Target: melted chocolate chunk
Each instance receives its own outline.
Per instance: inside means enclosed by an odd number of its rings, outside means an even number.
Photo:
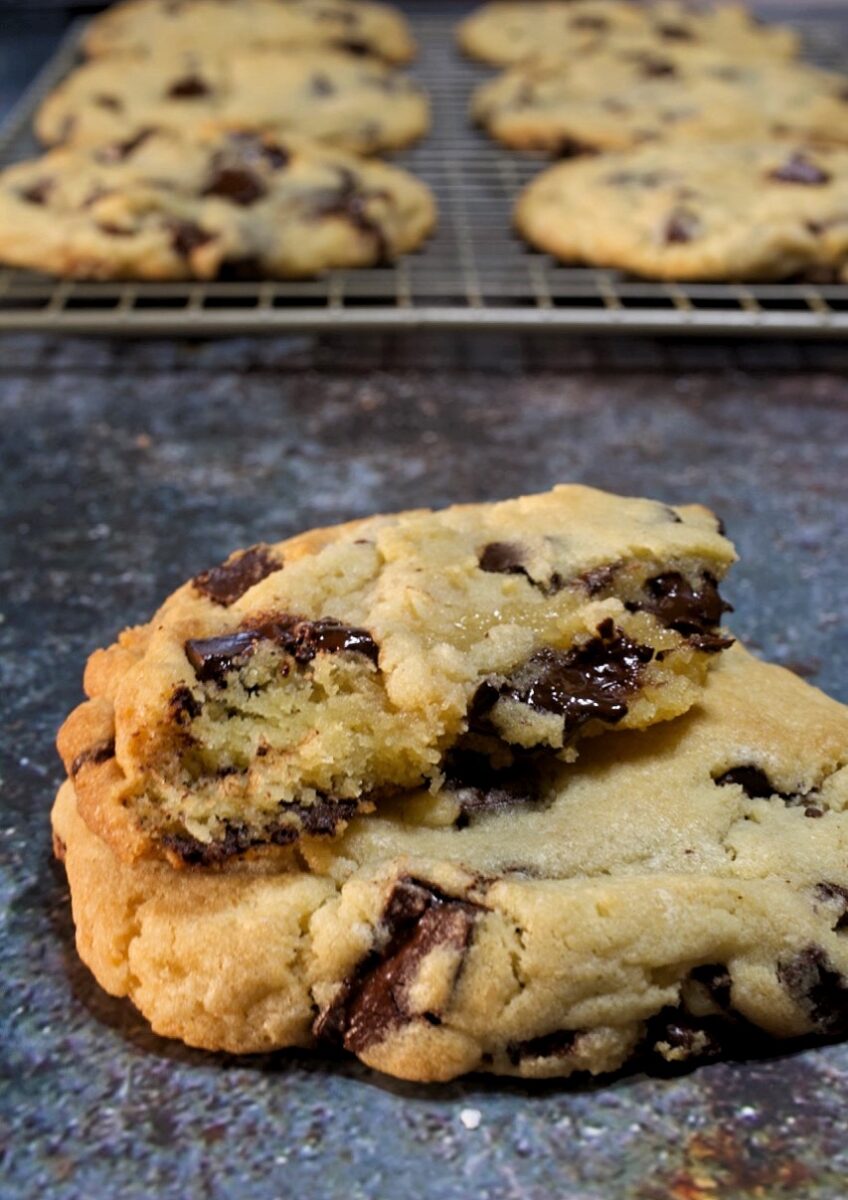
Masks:
[[[340,48],[351,54],[359,56],[366,56],[370,54],[372,49],[367,41],[360,39],[345,38],[338,43]]]
[[[363,655],[377,665],[379,649],[367,630],[347,626],[333,618],[321,618],[313,621],[285,614],[255,626],[217,637],[186,640],[185,651],[199,681],[223,685],[228,672],[243,666],[263,641],[271,642],[293,657],[301,665],[309,663],[319,653],[353,652]]]
[[[669,215],[663,230],[663,239],[666,244],[687,244],[696,238],[701,230],[701,222],[699,217],[688,209],[677,208]]]
[[[172,694],[169,705],[170,716],[175,723],[181,725],[187,725],[202,712],[202,705],[195,697],[189,688],[185,686],[179,686]]]
[[[46,204],[54,184],[53,179],[43,179],[36,182],[18,193],[21,199],[31,204],[42,206]]]
[[[715,578],[706,571],[695,588],[679,572],[667,572],[645,581],[646,599],[626,605],[630,611],[646,611],[652,613],[662,624],[686,637],[696,648],[709,652],[725,649],[732,644],[732,640],[716,635],[714,631],[725,611],[732,611],[732,607],[721,598]]]
[[[95,152],[94,156],[97,161],[106,164],[118,163],[126,160],[145,142],[158,131],[153,127],[144,127],[126,141],[111,143],[102,147]]]
[[[472,720],[484,717],[502,697],[538,710],[563,716],[564,736],[571,737],[590,720],[601,720],[612,725],[623,719],[628,710],[627,699],[638,690],[644,666],[653,656],[653,649],[633,643],[616,627],[610,618],[598,626],[597,637],[566,652],[548,648],[540,650],[512,675],[503,681],[487,680],[478,689],[471,706]]]
[[[166,226],[170,232],[172,244],[176,252],[184,258],[188,259],[194,250],[215,239],[216,235],[204,229],[197,223],[187,220],[173,218],[166,221]]]
[[[523,574],[529,578],[524,561],[525,550],[519,543],[494,542],[486,545],[480,553],[478,559],[481,570],[490,573]]]
[[[545,1035],[519,1042],[509,1042],[506,1047],[506,1054],[511,1064],[516,1067],[525,1059],[563,1057],[572,1051],[577,1040],[583,1031],[577,1030],[559,1030]]]
[[[809,945],[795,955],[780,962],[777,968],[778,979],[794,1002],[802,1009],[817,1033],[827,1035],[841,1035],[848,1032],[848,981],[833,965],[823,948],[815,945]]]
[[[167,92],[168,97],[175,99],[185,99],[209,96],[213,90],[203,78],[195,74],[190,74],[176,81]]]
[[[216,167],[202,192],[202,196],[213,196],[221,198],[243,207],[251,206],[267,194],[267,190],[261,179],[249,169],[235,165],[222,165]]]
[[[385,938],[384,948],[372,951],[360,964],[353,977],[346,982],[338,997],[315,1022],[314,1032],[317,1036],[339,1043],[352,1052],[358,1053],[383,1040],[391,1031],[416,1018],[409,1008],[408,994],[424,958],[437,947],[451,947],[460,953],[465,952],[470,943],[478,911],[478,906],[447,895],[426,882],[406,877],[398,881],[390,898],[382,922]],[[432,1024],[440,1023],[438,1012],[421,1015]]]
[[[779,182],[791,183],[808,186],[822,186],[831,181],[831,175],[816,165],[808,156],[801,152],[796,152],[780,167],[769,173],[769,178]]]
[[[114,757],[115,753],[115,742],[113,738],[93,745],[75,757],[70,767],[70,776],[73,780],[83,767],[102,763]]]
[[[94,102],[100,107],[108,111],[121,112],[124,108],[124,104],[117,96],[110,94],[100,94],[94,97]]]
[[[560,159],[568,159],[576,157],[589,156],[598,154],[597,148],[591,145],[581,142],[575,138],[569,137],[563,137],[557,143],[555,150],[555,156]]]
[[[311,198],[311,209],[316,217],[343,216],[356,228],[372,237],[376,244],[378,261],[387,262],[391,257],[390,247],[382,227],[367,211],[367,199],[378,196],[386,197],[389,193],[381,192],[368,193],[360,190],[360,182],[354,172],[344,167],[338,167],[337,171],[339,179],[339,187],[318,190]]]
[[[584,572],[578,579],[585,587],[590,596],[598,596],[612,586],[616,573],[616,567],[611,564],[605,564]]]
[[[452,795],[459,805],[461,814],[456,823],[457,828],[465,828],[478,813],[495,811],[533,804],[539,800],[539,783],[534,774],[525,767],[515,766],[501,770],[494,769],[486,756],[468,751],[454,750],[447,757],[443,765],[445,780],[443,790]]]
[[[732,977],[724,964],[705,964],[694,968],[691,972],[691,978],[705,988],[713,1001],[720,1007],[729,1010],[731,1002]]]
[[[294,803],[280,805],[281,818],[265,826],[252,828],[241,823],[227,822],[223,835],[209,842],[203,842],[187,833],[169,833],[162,836],[161,843],[187,866],[210,866],[222,864],[251,850],[267,846],[284,846],[292,844],[303,834],[314,836],[332,836],[355,815],[358,806],[355,800],[322,797],[309,807]],[[235,768],[225,768],[218,774],[225,775],[237,773]],[[285,819],[294,816],[296,821]]]
[[[224,607],[228,607],[243,596],[248,590],[270,575],[282,569],[283,561],[266,544],[256,544],[236,557],[232,557],[222,564],[200,573],[192,581],[193,586],[210,600]]]
[[[664,39],[672,41],[685,41],[690,42],[695,40],[694,34],[690,28],[683,25],[671,23],[660,23],[655,27],[660,36]]]
[[[638,65],[640,73],[643,77],[648,79],[677,77],[678,73],[676,65],[670,60],[647,54],[643,54],[633,57]]]
[[[773,795],[777,795],[784,799],[790,798],[778,792],[761,769],[753,765],[745,765],[728,770],[713,780],[719,786],[725,786],[731,784],[739,785],[751,799],[768,798]]]
[[[822,882],[815,886],[814,895],[817,900],[832,907],[838,915],[832,929],[837,932],[848,930],[848,888],[829,882]]]

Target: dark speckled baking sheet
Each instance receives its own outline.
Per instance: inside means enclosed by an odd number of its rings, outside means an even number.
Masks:
[[[0,1194],[3,1198],[200,1197],[464,1200],[468,1197],[588,1200],[724,1200],[728,1197],[842,1198],[848,1191],[848,1047],[830,1046],[754,1064],[712,1065],[673,1081],[635,1077],[599,1089],[472,1080],[431,1089],[390,1082],[349,1061],[302,1053],[239,1061],[190,1051],[152,1036],[130,1006],[104,996],[75,958],[63,873],[50,861],[47,813],[61,772],[51,744],[59,720],[78,699],[84,656],[124,624],[145,618],[167,591],[235,546],[382,509],[498,497],[573,479],[675,502],[700,499],[722,514],[743,555],[729,586],[736,630],[762,652],[801,671],[848,702],[848,351],[834,346],[816,356],[792,347],[665,346],[638,341],[527,346],[516,341],[392,340],[117,344],[18,337],[0,340],[3,523],[0,537],[0,748],[2,752],[0,847]]]

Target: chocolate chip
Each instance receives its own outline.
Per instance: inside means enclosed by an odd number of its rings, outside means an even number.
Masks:
[[[54,180],[50,179],[44,178],[27,187],[18,193],[21,199],[31,204],[41,206],[45,205],[54,186]]]
[[[714,1016],[696,1017],[681,1008],[670,1007],[663,1010],[649,1021],[645,1040],[648,1051],[669,1063],[692,1065],[696,1062],[713,1059],[727,1053],[733,1040],[732,1028],[723,1018]]]
[[[539,783],[534,773],[525,764],[499,770],[494,768],[487,756],[469,751],[453,750],[446,758],[442,768],[444,776],[443,791],[452,796],[459,806],[461,814],[455,825],[459,828],[465,828],[472,818],[483,812],[501,811],[535,803],[539,797]]]
[[[732,978],[726,966],[722,964],[704,964],[693,969],[690,974],[691,978],[705,988],[713,1001],[720,1007],[724,1009],[730,1009],[731,1000]]]
[[[674,41],[685,41],[690,42],[696,40],[691,29],[683,25],[671,23],[661,23],[654,27],[663,39]]]
[[[352,978],[346,982],[337,998],[315,1022],[313,1029],[316,1036],[339,1043],[352,1052],[358,1053],[383,1040],[389,1032],[416,1018],[409,1006],[409,993],[424,959],[437,947],[450,947],[463,954],[469,946],[479,907],[448,895],[426,882],[407,877],[397,882],[387,905],[382,922],[383,948],[372,951],[359,965]],[[422,1018],[438,1024],[440,1013],[425,1013]]]
[[[525,549],[519,543],[501,542],[494,542],[486,545],[480,553],[478,559],[481,570],[490,573],[519,574],[528,575],[525,564]]]
[[[647,54],[642,54],[634,57],[634,61],[638,64],[640,74],[646,79],[677,77],[678,72],[676,66],[672,61]]]
[[[203,78],[196,74],[189,74],[176,81],[170,88],[167,93],[170,98],[179,99],[202,97],[210,95],[213,89]]]
[[[255,651],[260,642],[267,641],[277,646],[302,665],[309,663],[317,654],[348,652],[361,654],[377,665],[379,649],[367,630],[347,626],[333,618],[321,618],[313,621],[284,614],[250,628],[245,628],[226,635],[203,639],[190,639],[185,642],[185,652],[199,680],[223,685],[226,673],[243,666]]]
[[[188,259],[194,250],[215,239],[216,235],[204,229],[195,222],[174,218],[170,218],[165,224],[171,235],[171,239],[174,250],[182,257]]]
[[[774,795],[782,796],[772,784],[764,772],[759,768],[753,765],[745,765],[728,770],[713,780],[719,786],[734,784],[740,786],[751,799],[768,798]]]
[[[823,948],[815,945],[810,945],[794,955],[779,962],[777,968],[777,975],[780,982],[795,1003],[802,1009],[817,1033],[828,1035],[843,1034],[848,1031],[848,980],[836,969]]]
[[[132,228],[125,228],[112,222],[99,222],[97,225],[98,230],[112,237],[132,237],[137,231]]]
[[[144,127],[131,137],[124,141],[107,144],[95,151],[94,157],[99,163],[112,164],[124,161],[128,158],[145,142],[158,131],[153,127]]]
[[[198,574],[192,581],[193,587],[216,604],[227,607],[239,599],[251,588],[270,575],[283,568],[283,560],[266,544],[256,544],[239,555],[231,557],[221,564]]]
[[[818,166],[803,152],[796,152],[782,165],[769,173],[768,178],[776,181],[809,186],[822,186],[831,181],[831,175]]]
[[[700,218],[690,210],[678,207],[670,213],[663,228],[662,237],[665,244],[687,244],[700,234],[702,226]]]
[[[124,104],[117,96],[110,94],[99,94],[94,97],[94,102],[100,107],[109,111],[120,112],[124,110]]]
[[[732,611],[732,607],[720,597],[716,579],[705,571],[697,585],[692,585],[678,572],[666,572],[645,581],[645,599],[628,603],[627,608],[631,611],[645,611],[654,615],[663,625],[689,639],[696,648],[709,652],[727,648],[733,641],[717,636],[714,631],[724,612]]]
[[[582,583],[589,595],[594,597],[611,588],[617,572],[616,566],[612,564],[604,564],[583,573],[578,578],[578,582]]]
[[[512,1066],[517,1066],[526,1059],[563,1057],[573,1050],[576,1042],[583,1031],[577,1030],[560,1030],[528,1040],[508,1043],[506,1047],[507,1056]]]
[[[115,753],[115,742],[113,738],[95,744],[77,755],[70,766],[70,776],[73,780],[81,770],[86,766],[100,764],[114,757]]]
[[[251,171],[245,168],[232,165],[220,165],[213,172],[202,192],[202,196],[213,196],[225,199],[242,207],[250,206],[266,195],[267,190],[261,179]]]
[[[332,80],[326,74],[316,72],[311,76],[309,86],[311,94],[318,97],[323,97],[335,94],[336,88]]]
[[[275,170],[285,167],[290,161],[289,152],[280,144],[249,132],[237,131],[229,134],[229,150],[224,152],[218,161],[230,161],[233,157],[240,162],[255,165],[264,164]]]
[[[169,704],[169,712],[172,720],[178,725],[187,725],[202,712],[202,705],[195,697],[189,688],[185,686],[179,686],[172,694]]]
[[[349,53],[358,56],[366,56],[370,54],[372,48],[366,40],[345,38],[338,43],[339,47]]]
[[[829,882],[823,882],[816,885],[814,891],[815,899],[832,907],[838,914],[836,921],[832,928],[835,932],[842,932],[848,929],[848,888]]]
[[[628,712],[627,699],[638,690],[644,666],[653,656],[652,648],[635,644],[608,618],[598,628],[596,637],[566,652],[547,647],[539,651],[505,680],[486,680],[475,693],[470,715],[473,722],[485,717],[499,699],[512,700],[536,710],[563,716],[564,737],[570,737],[591,720],[601,720],[610,724],[619,723]]]
[[[569,136],[566,136],[559,139],[554,150],[555,157],[562,159],[568,159],[576,157],[589,156],[597,154],[597,147],[581,142],[577,139]]]
[[[340,216],[346,219],[356,228],[372,237],[376,244],[378,261],[389,261],[391,257],[390,247],[382,227],[367,211],[367,199],[379,196],[386,199],[388,192],[367,193],[361,190],[361,181],[353,171],[345,167],[337,167],[338,186],[317,190],[310,196],[310,207],[315,217]]]

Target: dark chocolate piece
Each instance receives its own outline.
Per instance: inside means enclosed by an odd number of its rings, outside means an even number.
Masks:
[[[534,773],[525,766],[514,766],[501,770],[495,769],[486,755],[455,749],[447,757],[443,765],[445,779],[443,789],[457,801],[462,813],[456,823],[457,828],[465,828],[477,814],[533,804],[539,800],[539,783]]]
[[[848,930],[848,888],[829,882],[823,882],[816,885],[814,891],[815,899],[833,908],[838,915],[832,929],[837,932]]]
[[[572,1051],[577,1040],[583,1031],[579,1030],[558,1030],[551,1033],[520,1042],[509,1042],[506,1047],[506,1054],[511,1064],[516,1067],[525,1059],[563,1057]]]
[[[668,22],[669,23],[661,23],[655,26],[656,30],[663,39],[674,41],[685,41],[690,42],[696,40],[692,29],[680,24]]]
[[[94,97],[94,102],[100,107],[108,111],[119,112],[123,111],[124,105],[120,98],[111,94],[100,94]]]
[[[722,614],[733,609],[720,595],[716,579],[706,571],[697,586],[693,586],[679,572],[667,572],[647,580],[644,586],[646,596],[644,600],[626,605],[630,611],[646,611],[652,613],[662,624],[688,638],[702,650],[721,649],[732,644],[732,640],[717,637],[714,631],[721,621]]]
[[[670,1063],[693,1063],[713,1059],[727,1053],[734,1043],[733,1028],[725,1018],[716,1016],[696,1017],[681,1008],[665,1008],[649,1021],[645,1043],[649,1052]]]
[[[198,574],[192,581],[193,586],[210,600],[224,607],[228,607],[243,596],[248,590],[283,567],[283,562],[268,545],[260,543],[251,547],[237,556],[231,557],[221,564]]]
[[[422,960],[436,947],[449,946],[462,953],[468,949],[479,910],[477,905],[447,895],[427,882],[405,877],[396,883],[383,917],[384,946],[371,952],[359,965],[353,977],[347,981],[336,1000],[317,1018],[313,1030],[316,1036],[340,1043],[348,1050],[358,1053],[383,1040],[388,1033],[415,1018],[408,1008],[408,992],[416,977]],[[439,1023],[440,1013],[421,1014],[433,1024]]]
[[[676,65],[670,60],[645,53],[633,56],[634,61],[638,64],[641,75],[647,79],[676,77],[678,73]]]
[[[501,698],[513,700],[536,710],[562,715],[565,738],[571,737],[590,720],[601,720],[612,725],[618,723],[628,712],[627,699],[639,689],[644,666],[653,656],[652,648],[635,644],[608,618],[598,628],[596,637],[568,651],[545,648],[537,652],[507,679],[485,681],[476,692],[471,709],[472,721],[485,716]]]
[[[810,186],[822,186],[831,181],[831,175],[818,166],[804,153],[800,151],[792,154],[784,164],[770,173],[768,177],[775,181]]]
[[[170,699],[169,710],[171,718],[179,725],[187,725],[202,712],[202,705],[195,697],[189,688],[183,685],[175,689]]]
[[[54,184],[54,180],[45,178],[38,181],[18,193],[20,198],[31,204],[42,206],[46,204]]]
[[[815,945],[809,945],[794,955],[778,963],[777,971],[778,979],[795,1003],[802,1009],[817,1033],[827,1035],[841,1035],[848,1032],[848,981],[833,965],[823,948]]]
[[[213,196],[221,198],[243,207],[251,206],[267,194],[267,190],[262,180],[253,172],[245,167],[221,164],[215,168],[202,192],[202,196]]]
[[[701,230],[701,222],[699,216],[687,209],[679,207],[670,213],[663,230],[663,239],[666,244],[687,244],[696,238]]]
[[[328,188],[317,191],[310,197],[310,208],[317,218],[328,216],[341,216],[348,220],[355,228],[372,237],[376,245],[378,262],[388,262],[391,257],[391,250],[382,226],[367,211],[367,199],[377,196],[386,197],[386,192],[370,193],[361,190],[360,181],[354,172],[345,167],[337,167],[339,183],[337,188]]]
[[[70,768],[70,776],[73,780],[83,767],[102,763],[114,757],[115,753],[115,740],[112,738],[96,744],[83,751],[75,757]]]
[[[166,221],[166,226],[171,234],[172,245],[177,253],[184,258],[188,259],[194,250],[215,239],[216,235],[204,229],[196,223],[188,220],[171,218]]]
[[[190,74],[176,81],[167,92],[168,97],[176,99],[186,99],[209,96],[213,90],[203,78],[196,74]]]
[[[112,143],[103,146],[94,153],[94,157],[99,163],[112,164],[124,161],[128,158],[146,141],[157,132],[156,127],[144,127],[131,137],[124,141]]]
[[[292,656],[301,665],[308,663],[319,653],[349,652],[361,654],[377,665],[379,649],[367,630],[347,626],[333,618],[320,618],[313,621],[282,613],[251,628],[243,628],[232,633],[212,638],[186,640],[185,652],[199,680],[222,685],[227,672],[240,668],[255,651],[261,641],[271,642]]]
[[[578,581],[583,584],[590,596],[598,596],[612,586],[616,573],[616,566],[612,564],[605,564],[586,571],[580,576]]]
[[[478,559],[481,570],[490,573],[523,574],[529,578],[524,561],[525,550],[520,544],[507,542],[494,542],[486,545],[480,553]]]
[[[319,97],[324,97],[335,94],[336,88],[331,78],[323,72],[315,72],[310,80],[310,91],[312,95]]]
[[[719,786],[725,786],[731,784],[738,784],[751,799],[768,798],[776,794],[784,799],[790,798],[779,792],[772,784],[766,775],[759,767],[752,765],[745,765],[728,770],[713,780]]]
[[[722,1009],[729,1009],[731,1004],[732,977],[724,964],[704,964],[693,969],[689,976],[706,989],[711,999]]]

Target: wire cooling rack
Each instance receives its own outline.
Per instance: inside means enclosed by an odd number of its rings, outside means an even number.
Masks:
[[[511,230],[510,215],[518,191],[544,166],[544,160],[503,150],[468,125],[467,110],[471,89],[490,72],[461,58],[453,46],[453,30],[464,9],[416,8],[409,14],[422,51],[412,72],[431,93],[434,125],[427,139],[396,159],[430,184],[440,205],[439,228],[422,250],[390,267],[331,272],[306,282],[92,283],[52,279],[34,273],[0,269],[0,330],[31,329],[135,335],[204,335],[311,330],[443,328],[547,329],[560,331],[840,337],[848,331],[848,286],[795,283],[777,285],[650,283],[631,280],[614,271],[567,268],[529,249]],[[0,132],[0,166],[30,156],[36,149],[31,136],[32,115],[43,97],[75,64],[83,23],[77,21],[55,55],[23,97]],[[847,26],[806,8],[797,20],[813,58],[833,67],[848,62]]]

